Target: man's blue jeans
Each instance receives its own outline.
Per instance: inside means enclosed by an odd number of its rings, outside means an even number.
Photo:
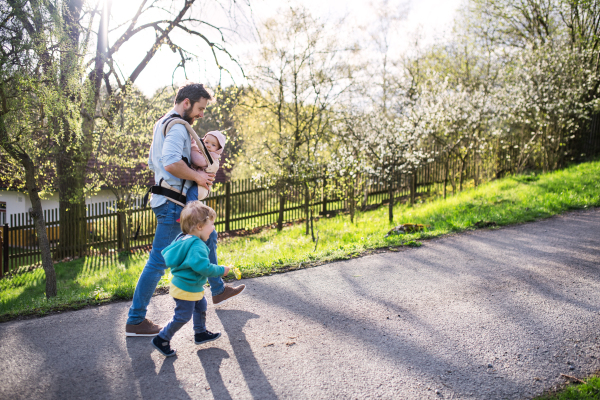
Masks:
[[[159,281],[164,274],[167,268],[163,257],[161,251],[169,245],[177,236],[181,232],[180,225],[177,221],[183,208],[168,200],[166,203],[153,209],[157,219],[157,227],[150,255],[137,283],[132,304],[129,310],[127,324],[135,325],[141,323],[145,318],[148,305]],[[209,259],[211,263],[217,264],[216,247],[217,249],[217,232],[214,230],[209,239],[206,243],[209,248]],[[216,278],[207,278],[211,288],[211,292],[212,296],[220,294],[224,291],[224,285],[223,281],[220,277]]]
[[[166,341],[170,341],[176,332],[182,328],[193,316],[193,328],[195,334],[205,332],[206,328],[205,324],[206,318],[207,302],[204,296],[200,301],[190,301],[175,299],[176,306],[174,311],[174,315],[172,319],[160,332],[158,336]]]

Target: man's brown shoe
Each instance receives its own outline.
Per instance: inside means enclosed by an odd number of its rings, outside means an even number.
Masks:
[[[213,305],[220,306],[224,304],[233,297],[239,294],[245,289],[245,285],[242,284],[234,288],[230,286],[226,285],[225,286],[224,292],[218,295],[212,297]]]
[[[162,328],[161,326],[155,324],[151,321],[147,319],[143,319],[145,320],[139,324],[135,325],[127,324],[126,327],[126,336],[155,336],[159,333]]]

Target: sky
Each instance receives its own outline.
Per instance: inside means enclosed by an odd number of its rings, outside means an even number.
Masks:
[[[252,28],[268,18],[276,18],[282,7],[293,5],[303,5],[314,15],[324,21],[330,21],[344,18],[345,26],[358,28],[349,30],[350,34],[359,37],[375,23],[376,17],[373,5],[374,1],[344,0],[250,0],[252,10],[246,9],[243,15],[239,15],[240,24],[235,27],[236,34],[229,35],[228,50],[240,60],[246,60],[257,46],[257,40]],[[389,6],[392,10],[404,10],[404,17],[398,24],[399,29],[395,31],[391,46],[397,54],[406,51],[418,33],[422,46],[447,38],[463,0],[407,0],[403,2],[388,0]],[[167,46],[163,46],[136,80],[136,85],[147,95],[152,95],[158,88],[183,82],[186,78],[181,69],[173,72],[180,60],[180,55],[173,53]],[[199,58],[187,65],[187,79],[214,85],[219,82],[219,74],[207,45],[200,40],[181,36],[178,39]],[[154,33],[149,30],[123,46],[115,58],[124,76],[128,76],[136,67],[148,50],[154,38]],[[197,17],[220,26],[229,24],[220,11],[211,7],[210,1],[204,0]],[[113,1],[112,16],[115,21],[129,18],[137,9],[139,1]],[[234,64],[223,59],[223,64],[232,71],[233,80],[227,74],[221,75],[223,84],[242,84],[246,82],[239,70]],[[109,41],[114,42],[121,31],[117,30],[109,36]]]

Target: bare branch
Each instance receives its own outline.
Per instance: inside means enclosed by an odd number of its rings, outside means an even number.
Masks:
[[[164,40],[174,28],[174,27],[178,25],[191,6],[195,0],[187,0],[178,15],[169,25],[164,31],[164,33],[156,38],[155,42],[142,61],[138,65],[130,76],[129,78],[129,82],[134,82],[156,53],[160,47]]]
[[[136,24],[139,18],[143,11],[142,11],[144,6],[147,2],[147,0],[142,0],[139,7],[131,21],[131,22],[128,28],[118,40],[115,43],[112,47],[107,54],[110,58],[121,46],[124,43],[134,34],[130,33],[133,31]]]
[[[245,74],[243,68],[239,62],[229,52],[229,51],[219,44],[212,42],[205,36],[199,32],[191,30],[188,28],[178,23],[177,27],[183,30],[188,33],[199,37],[203,39],[210,47],[214,58],[216,63],[220,70],[224,70],[232,76],[230,72],[227,69],[220,65],[214,48],[216,48],[220,51],[228,55],[230,59],[236,63],[242,72],[242,73],[245,78]]]

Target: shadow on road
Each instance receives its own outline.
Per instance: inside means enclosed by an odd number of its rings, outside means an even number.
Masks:
[[[250,319],[260,318],[260,316],[250,312],[235,310],[215,310],[228,336],[236,358],[249,389],[254,399],[276,399],[277,397],[268,379],[262,370],[249,344],[243,331],[245,325]]]
[[[162,364],[158,372],[155,371],[155,362],[150,355],[154,350],[150,343],[151,338],[142,337],[144,338],[128,338],[126,341],[127,352],[131,361],[131,367],[134,376],[130,377],[138,383],[141,397],[145,399],[157,398],[162,393],[173,399],[191,399],[186,390],[179,385],[175,370],[175,363],[177,360],[177,356],[165,358],[161,356]]]
[[[227,389],[220,371],[222,360],[229,358],[229,354],[225,350],[218,348],[199,349],[197,353],[205,373],[205,375],[215,400],[231,400],[232,398]],[[233,377],[227,377],[229,378],[233,379]]]

